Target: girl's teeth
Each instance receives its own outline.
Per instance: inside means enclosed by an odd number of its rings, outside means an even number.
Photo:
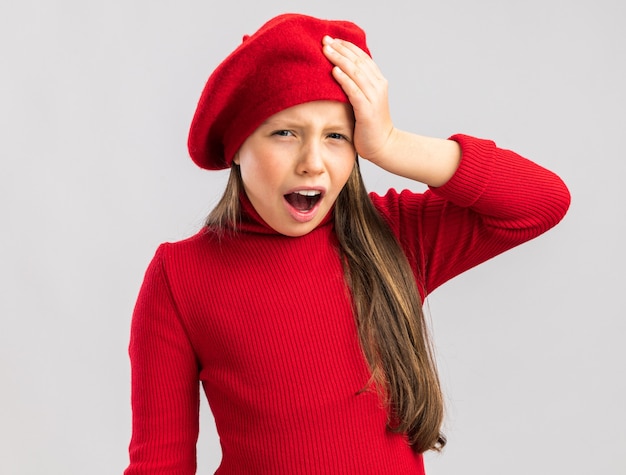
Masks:
[[[321,194],[321,192],[316,190],[300,190],[295,193],[305,196],[315,196]]]

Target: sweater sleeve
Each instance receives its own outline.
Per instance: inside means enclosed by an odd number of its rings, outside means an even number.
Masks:
[[[493,142],[462,135],[451,136],[462,148],[461,164],[453,177],[441,187],[431,188],[421,195],[404,190],[399,194],[392,190],[382,197],[372,194],[372,200],[390,224],[403,246],[416,273],[421,292],[425,296],[451,278],[503,252],[538,236],[557,224],[564,216],[570,204],[570,194],[562,180],[552,172],[511,151],[498,148]]]
[[[155,474],[196,474],[196,447],[199,423],[199,387],[198,366],[195,355],[179,317],[166,275],[164,262],[168,245],[162,245],[149,265],[133,312],[129,350],[132,379],[132,436],[129,449],[130,463],[124,475]]]

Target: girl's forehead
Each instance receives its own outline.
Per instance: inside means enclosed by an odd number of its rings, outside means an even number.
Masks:
[[[284,109],[268,117],[262,124],[267,124],[279,121],[288,120],[312,121],[313,120],[345,123],[347,122],[352,123],[354,119],[352,108],[349,104],[337,101],[311,101]]]

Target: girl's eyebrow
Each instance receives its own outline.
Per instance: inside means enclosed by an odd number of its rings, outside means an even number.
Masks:
[[[271,126],[280,128],[291,129],[304,128],[308,126],[301,121],[290,119],[274,119],[270,118],[261,123],[262,126]],[[332,130],[353,131],[353,125],[348,123],[338,122],[330,122],[322,127],[324,131]]]

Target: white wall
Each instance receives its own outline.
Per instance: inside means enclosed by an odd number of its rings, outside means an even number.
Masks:
[[[397,125],[419,133],[445,137],[458,131],[491,139],[556,171],[567,181],[573,196],[572,208],[563,223],[549,233],[454,280],[431,296],[430,308],[449,408],[446,430],[450,443],[443,454],[427,456],[428,474],[534,475],[626,474],[626,412],[624,276],[626,230],[623,189],[626,166],[624,146],[626,7],[618,0],[438,1],[389,0],[369,4],[363,0],[314,2],[242,1],[25,0],[0,3],[0,428],[0,473],[10,475],[120,474],[126,465],[130,428],[128,340],[130,314],[147,263],[159,242],[179,239],[195,232],[221,192],[225,174],[201,171],[187,158],[186,133],[198,96],[209,73],[241,40],[272,16],[289,10],[357,22],[367,30],[371,50],[391,84],[392,111]],[[211,473],[219,463],[218,444],[205,403],[199,453],[200,473]],[[372,190],[407,184],[366,166],[366,180]]]

